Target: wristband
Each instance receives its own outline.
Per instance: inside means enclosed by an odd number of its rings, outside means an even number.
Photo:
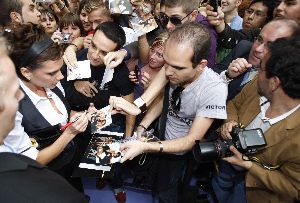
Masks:
[[[78,46],[76,44],[72,43],[68,45],[72,45],[76,47],[76,51],[78,51]]]
[[[142,127],[146,132],[147,129],[144,125],[140,124],[136,127]]]
[[[163,151],[163,145],[161,141],[158,141],[160,149],[159,148],[159,153],[162,153]]]
[[[225,76],[229,79],[232,80],[230,79],[234,79],[233,78],[229,76],[229,71],[227,69],[225,72]]]
[[[143,114],[147,109],[147,107],[145,101],[140,97],[138,98],[133,102],[141,111]]]

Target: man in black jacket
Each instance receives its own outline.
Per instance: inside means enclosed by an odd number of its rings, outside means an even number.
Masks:
[[[275,19],[264,26],[264,27],[257,38],[253,43],[249,41],[243,40],[237,44],[237,45],[224,60],[220,63],[214,66],[213,70],[218,73],[225,79],[229,82],[228,93],[228,101],[235,97],[248,82],[256,75],[257,71],[256,67],[260,64],[262,59],[268,50],[268,43],[274,41],[279,38],[291,36],[295,31],[295,30],[299,29],[299,25],[295,21],[287,19]]]

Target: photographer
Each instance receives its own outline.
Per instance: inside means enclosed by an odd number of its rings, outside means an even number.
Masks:
[[[251,129],[260,128],[264,132],[267,145],[263,150],[250,157],[243,156],[235,147],[231,146],[230,149],[234,155],[223,159],[232,164],[235,169],[225,164],[222,165],[219,176],[213,179],[213,186],[218,199],[221,202],[292,202],[300,197],[300,154],[300,123],[299,125],[300,112],[299,108],[300,104],[300,61],[299,57],[300,51],[300,37],[288,39],[279,39],[270,45],[270,50],[263,59],[258,70],[258,76],[251,82],[232,100],[228,104],[228,117],[227,121],[221,128],[222,137],[226,139],[231,139],[231,132],[233,127],[240,123],[246,126],[246,129]],[[236,175],[230,183],[230,177],[233,177],[233,171],[241,171],[240,167],[247,170],[244,180],[239,182],[234,180],[238,177]],[[231,187],[224,188],[229,185]]]

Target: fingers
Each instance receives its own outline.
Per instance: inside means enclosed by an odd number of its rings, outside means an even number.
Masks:
[[[90,98],[94,96],[95,95],[93,91],[90,87],[89,84],[90,86],[90,82],[86,81],[75,81],[74,84],[75,89],[79,92],[87,97],[91,97]]]
[[[90,90],[92,90],[93,94],[96,93],[98,93],[98,91],[96,87],[95,88],[96,82],[95,80],[94,82],[89,84]],[[94,96],[95,96],[95,95],[94,94]]]
[[[142,72],[142,76],[141,81],[144,87],[147,87],[149,85],[150,81],[150,75],[146,72]]]
[[[103,60],[105,65],[110,68],[114,68],[118,66],[123,60],[124,58],[121,53],[121,51],[118,51],[114,52],[110,52],[105,56]]]
[[[52,34],[51,39],[56,43],[60,44],[60,43],[62,40],[62,36],[60,31],[58,30],[60,29],[57,30]]]
[[[93,35],[89,35],[85,37],[83,42],[84,46],[84,48],[89,48],[90,44],[91,44],[92,36]]]
[[[221,127],[221,134],[224,139],[232,139],[231,134],[230,134],[234,125],[235,127],[238,123],[235,121],[230,121],[226,123]]]
[[[234,78],[242,74],[246,71],[247,71],[248,67],[249,68],[253,66],[245,59],[243,58],[239,58],[237,59],[232,61],[229,66],[228,68],[229,74],[230,77]]]
[[[76,68],[78,67],[76,55],[75,51],[72,49],[72,45],[69,49],[69,46],[65,51],[63,57],[64,61],[67,66],[72,68]]]
[[[136,76],[134,71],[131,71],[129,74],[129,78],[131,82],[138,84],[138,80]]]

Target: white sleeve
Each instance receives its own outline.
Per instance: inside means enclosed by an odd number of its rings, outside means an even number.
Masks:
[[[24,127],[21,125],[23,116],[20,112],[17,112],[15,120],[15,125],[12,131],[10,131],[8,135],[4,140],[4,144],[0,146],[0,151],[2,152],[6,151],[7,152],[20,153],[30,158],[35,159],[37,158],[38,151],[36,148],[32,147],[30,139],[26,132],[24,131]]]
[[[201,95],[199,98],[198,106],[196,115],[197,117],[201,117],[219,119],[227,119],[226,102],[227,98],[228,90],[227,84],[223,83],[218,83],[220,84],[210,87],[206,87],[204,93],[203,91]]]

